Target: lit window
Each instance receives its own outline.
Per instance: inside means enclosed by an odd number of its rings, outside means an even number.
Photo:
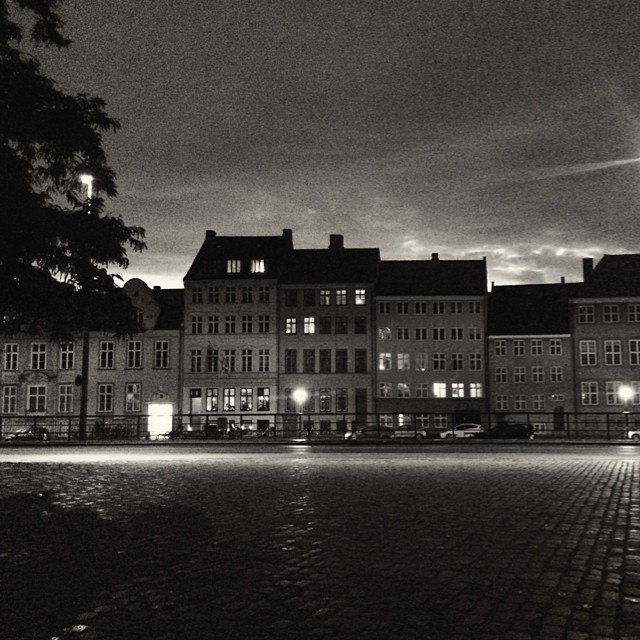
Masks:
[[[446,398],[447,394],[446,383],[433,383],[433,393],[434,397],[439,398]]]
[[[397,353],[397,370],[410,370],[410,353]]]
[[[391,353],[378,353],[378,366],[379,370],[391,370],[392,366],[391,365]]]
[[[316,330],[315,323],[315,317],[305,317],[304,320],[304,333],[307,334],[315,334]]]
[[[285,319],[285,333],[288,334],[293,334],[297,333],[297,319],[293,317],[290,317]]]
[[[402,398],[410,398],[410,386],[408,383],[398,382],[397,385],[397,397]]]
[[[347,304],[347,290],[345,289],[339,289],[335,291],[335,304],[341,306],[343,306]]]
[[[237,259],[228,259],[227,262],[227,270],[226,268],[227,273],[241,273],[241,260]]]
[[[355,291],[355,295],[354,299],[355,305],[362,305],[366,304],[366,290],[364,289],[356,289]]]
[[[483,387],[482,383],[474,382],[476,383],[470,383],[469,388],[469,394],[471,398],[483,398]]]
[[[252,273],[265,273],[266,270],[265,265],[265,259],[252,259],[250,267]]]
[[[270,411],[270,388],[266,387],[257,387],[257,411]]]
[[[464,383],[455,382],[451,384],[451,397],[456,398],[462,398],[465,396],[464,389]]]
[[[240,388],[240,411],[253,411],[253,388]]]
[[[321,289],[320,292],[320,306],[330,306],[331,304],[331,291],[328,289]]]
[[[235,411],[236,401],[236,392],[235,388],[223,388],[223,411]]]
[[[392,389],[392,384],[389,382],[383,382],[379,383],[379,397],[384,397],[382,398],[391,397]]]
[[[139,412],[141,409],[141,383],[127,383],[125,391],[125,412]]]

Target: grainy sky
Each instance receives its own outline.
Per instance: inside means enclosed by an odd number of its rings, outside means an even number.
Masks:
[[[118,175],[119,194],[110,210],[147,229],[148,252],[134,256],[126,277],[142,277],[150,285],[179,286],[208,228],[224,235],[277,234],[292,227],[297,248],[327,247],[329,233],[343,233],[347,247],[380,247],[384,259],[421,259],[437,251],[444,259],[488,257],[489,279],[499,284],[580,279],[581,257],[640,250],[640,3],[636,0],[95,0],[66,0],[61,12],[74,45],[64,52],[38,50],[46,71],[66,90],[96,94],[106,99],[109,113],[121,121],[122,131],[105,139],[111,165]]]

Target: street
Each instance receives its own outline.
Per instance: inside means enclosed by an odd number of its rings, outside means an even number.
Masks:
[[[634,639],[640,639],[640,447],[628,444],[554,446],[531,443],[490,445],[464,442],[434,447],[408,446],[193,446],[7,447],[0,450],[0,591],[0,637],[9,640],[62,638],[99,639],[172,638],[277,639],[301,638],[362,639]]]

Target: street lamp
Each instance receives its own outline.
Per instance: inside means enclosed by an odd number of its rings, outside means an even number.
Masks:
[[[299,433],[302,434],[302,418],[303,410],[304,406],[308,399],[309,395],[307,390],[299,387],[294,390],[292,394],[292,397],[297,406],[299,417]]]
[[[87,198],[89,202],[92,197],[92,191],[93,191],[92,187],[94,179],[92,175],[88,174],[81,174],[80,179],[81,183],[87,187]]]
[[[618,389],[617,393],[619,397],[623,402],[625,406],[623,412],[625,415],[625,426],[628,431],[629,423],[629,406],[631,401],[634,396],[634,389],[629,385],[621,385]]]

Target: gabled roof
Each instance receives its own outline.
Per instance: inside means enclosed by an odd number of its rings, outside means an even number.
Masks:
[[[153,296],[160,306],[160,312],[157,323],[153,328],[157,330],[166,330],[179,329],[183,320],[183,313],[184,289],[157,289],[153,288]]]
[[[378,282],[376,288],[376,295],[401,296],[485,296],[487,277],[485,260],[446,260],[435,259],[420,261],[381,261]]]
[[[278,277],[284,260],[292,248],[292,236],[290,230],[285,229],[282,236],[217,236],[214,231],[207,231],[205,240],[183,280],[230,279],[236,279],[246,277],[252,277],[273,278]],[[267,271],[263,274],[248,274],[249,261],[253,259],[265,259]],[[240,259],[243,263],[243,271],[239,273],[228,274],[226,268],[226,261],[231,259]]]
[[[380,257],[378,249],[331,248],[324,249],[295,250],[289,255],[282,272],[281,282],[287,284],[353,283],[374,283],[377,276]]]
[[[620,255],[604,255],[592,271],[586,275],[584,284],[580,286],[574,297],[579,298],[591,297],[595,298],[606,297],[633,297],[640,296],[640,254],[624,254]]]
[[[581,284],[560,283],[556,284],[495,286],[489,295],[488,318],[488,335],[541,335],[570,334],[569,307],[569,299]]]

